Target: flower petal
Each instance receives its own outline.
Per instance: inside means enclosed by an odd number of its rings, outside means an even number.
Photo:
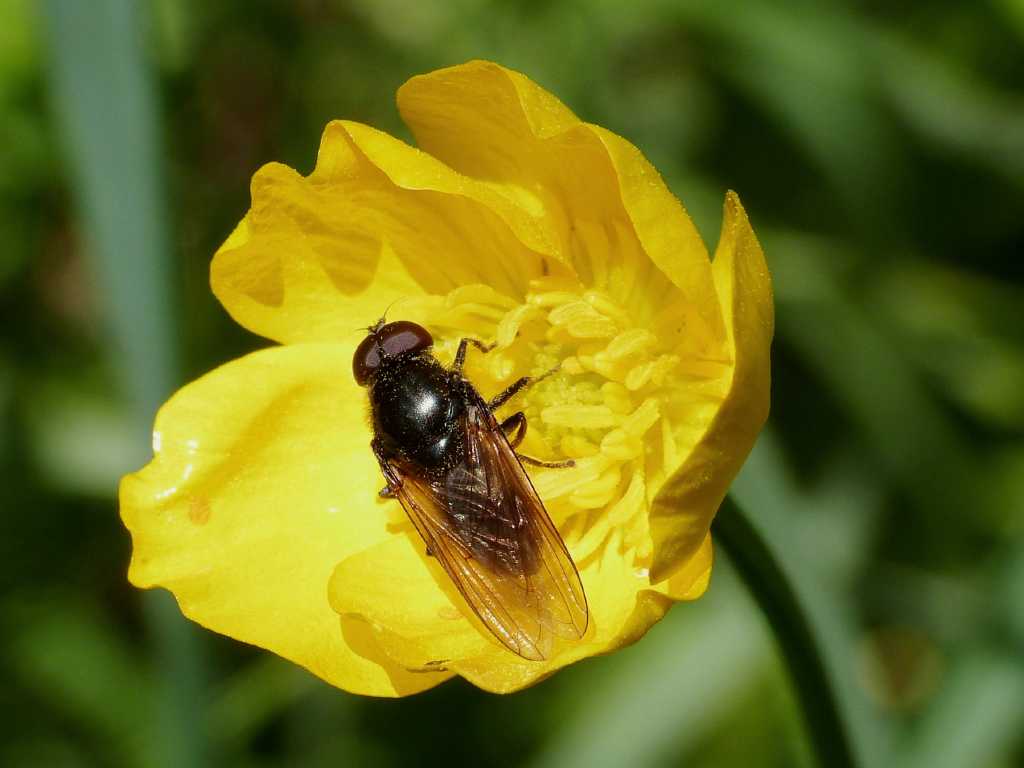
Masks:
[[[678,601],[691,601],[700,598],[704,593],[709,585],[713,561],[713,553],[712,536],[708,533],[696,553],[677,569],[669,579],[657,583],[654,588],[658,591]]]
[[[489,62],[475,61],[412,78],[398,92],[399,109],[421,147],[457,170],[475,178],[501,181],[500,189],[518,198],[534,199],[542,209],[547,229],[555,235],[585,284],[611,294],[618,302],[650,314],[674,303],[687,309],[686,335],[680,331],[680,343],[707,335],[712,345],[724,340],[724,330],[714,292],[707,252],[695,228],[679,201],[669,192],[659,174],[632,144],[601,128],[583,123],[552,95],[521,74]],[[674,294],[673,286],[683,295],[681,303]]]
[[[669,581],[652,588],[644,573],[637,572],[620,552],[616,533],[608,547],[579,567],[590,608],[590,625],[585,638],[564,648],[560,654],[544,662],[527,661],[512,654],[486,633],[437,562],[425,556],[423,543],[412,533],[398,535],[343,560],[334,572],[329,589],[332,607],[346,620],[365,624],[391,659],[406,669],[417,671],[444,668],[457,673],[479,687],[497,693],[507,693],[532,685],[572,662],[597,654],[606,653],[637,640],[667,612],[672,600],[695,599],[706,589],[711,563],[710,536],[689,563]]]
[[[706,537],[713,517],[729,486],[752,447],[767,417],[770,399],[770,367],[769,352],[774,326],[771,280],[762,250],[736,193],[730,192],[726,195],[721,235],[712,268],[733,358],[731,381],[726,396],[702,438],[670,480],[664,484],[654,499],[650,513],[650,527],[655,550],[650,579],[656,582],[668,577],[690,558]]]
[[[410,669],[442,666],[452,659],[489,654],[511,656],[470,621],[471,611],[458,594],[453,584],[436,562],[426,557],[422,540],[402,526],[406,532],[396,532],[387,539],[340,562],[332,574],[328,592],[331,605],[341,617],[366,621],[379,635],[380,644],[393,659]]]
[[[278,163],[262,167],[252,179],[252,206],[242,223],[216,254],[210,271],[213,291],[238,322],[256,333],[287,343],[345,338],[355,324],[373,322],[395,298],[446,293],[461,285],[483,283],[510,296],[523,295],[530,278],[560,268],[545,235],[534,217],[487,185],[461,176],[434,158],[394,138],[361,124],[336,121],[325,128],[316,167],[307,178]],[[420,307],[403,303],[402,316],[417,320]]]
[[[707,251],[703,241],[681,202],[671,193],[658,172],[634,144],[599,126],[589,126],[606,147],[617,176],[621,198],[644,250],[661,271],[678,287],[686,304],[695,308],[701,324],[686,329],[686,334],[692,336],[703,330],[708,337],[698,349],[698,353],[709,354],[716,350],[726,335],[718,303],[712,300],[714,293]]]
[[[261,351],[227,364],[179,391],[159,412],[154,430],[154,460],[140,471],[123,479],[120,491],[121,515],[134,540],[129,579],[139,587],[164,586],[175,594],[184,615],[213,630],[268,649],[302,665],[329,682],[350,691],[383,696],[402,695],[427,688],[446,679],[444,674],[411,675],[389,661],[368,639],[342,632],[342,624],[328,603],[327,584],[337,562],[388,537],[386,506],[375,501],[381,477],[369,447],[370,433],[365,418],[365,395],[350,378],[353,345],[309,344]]]

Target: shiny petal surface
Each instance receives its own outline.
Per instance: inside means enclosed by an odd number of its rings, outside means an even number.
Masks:
[[[304,666],[331,683],[349,691],[384,696],[403,695],[427,688],[447,678],[444,673],[412,674],[393,663],[368,640],[349,644],[328,601],[327,583],[338,561],[389,538],[386,506],[375,501],[380,475],[368,446],[370,434],[365,417],[365,394],[351,381],[352,345],[309,344],[265,350],[230,363],[182,389],[159,411],[154,430],[154,458],[144,469],[123,479],[120,491],[121,515],[134,540],[129,579],[139,587],[163,586],[172,591],[185,615],[210,629],[263,647]]]
[[[770,366],[769,353],[774,324],[771,281],[762,250],[738,197],[731,191],[726,197],[721,235],[713,264],[715,286],[725,320],[732,360],[732,373],[728,391],[706,432],[675,474],[660,490],[653,502],[650,513],[650,528],[655,547],[651,578],[657,581],[668,577],[689,558],[705,538],[714,515],[767,418],[770,398]]]
[[[532,202],[584,283],[649,316],[674,302],[682,309],[689,332],[680,339],[709,337],[715,343],[725,337],[713,287],[707,252],[691,220],[655,170],[632,144],[609,132],[582,122],[552,95],[522,75],[489,62],[476,61],[412,78],[398,92],[399,109],[421,147],[465,175],[492,181],[503,193]]]
[[[343,560],[332,575],[329,593],[332,606],[344,619],[368,625],[389,657],[404,668],[423,671],[443,668],[456,672],[485,690],[504,694],[532,685],[566,665],[592,655],[605,653],[636,641],[664,615],[673,600],[697,599],[707,587],[713,558],[710,537],[670,580],[652,588],[646,574],[631,568],[628,557],[622,557],[615,542],[579,568],[590,605],[590,625],[583,640],[566,647],[554,658],[541,662],[524,660],[504,648],[485,631],[435,560],[427,557],[417,536],[407,531]]]
[[[240,325],[283,344],[351,338],[355,325],[371,323],[393,299],[445,293],[465,284],[482,283],[511,296],[521,295],[531,277],[560,268],[547,238],[534,218],[486,185],[462,176],[429,155],[383,133],[356,123],[336,121],[325,128],[315,169],[307,178],[280,164],[265,165],[254,176],[251,187],[252,205],[244,220],[216,254],[211,269],[211,283],[216,296]],[[416,302],[403,303],[403,314],[413,320],[419,316]]]

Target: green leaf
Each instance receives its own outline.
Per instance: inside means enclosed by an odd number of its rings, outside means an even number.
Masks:
[[[840,270],[848,253],[839,243],[802,234],[769,232],[761,236],[770,255],[776,292],[777,332],[817,374],[819,382],[838,400],[890,479],[921,507],[941,519],[978,524],[962,517],[963,510],[976,508],[988,469],[967,450],[951,420],[939,406],[897,341],[867,307],[860,306],[853,296],[854,288],[846,285]],[[923,474],[928,476],[929,482],[920,482]]]
[[[905,759],[899,768],[960,768],[964,766],[994,765],[1000,757],[1011,753],[1015,744],[1019,744],[1024,710],[1024,671],[1020,666],[1019,654],[981,650],[962,655],[948,674],[940,696],[929,709],[907,746]]]
[[[43,6],[53,99],[66,145],[76,201],[109,332],[110,357],[125,399],[130,402],[139,455],[125,473],[145,461],[154,412],[176,386],[178,364],[172,305],[170,254],[156,105],[150,70],[144,52],[146,5],[124,0],[48,0]],[[203,698],[201,665],[195,631],[182,617],[166,592],[147,595],[144,606],[153,644],[154,661],[162,676],[162,693],[155,738],[149,752],[166,766],[196,766],[204,762],[204,728],[198,714]]]
[[[102,611],[73,594],[65,596],[31,595],[12,600],[4,605],[4,615],[16,628],[11,632],[8,654],[21,682],[47,700],[57,710],[83,726],[100,742],[96,744],[109,754],[118,756],[118,764],[146,766],[155,764],[149,754],[150,724],[155,692],[151,677],[106,620]]]

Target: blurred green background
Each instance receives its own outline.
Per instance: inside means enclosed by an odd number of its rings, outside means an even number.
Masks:
[[[408,138],[394,108],[394,89],[412,74],[481,56],[522,70],[587,118],[629,138],[655,163],[713,245],[725,188],[738,190],[764,244],[776,283],[778,323],[771,422],[733,490],[779,551],[820,629],[863,764],[926,768],[1024,766],[1024,1],[800,2],[460,0],[438,4],[404,0],[153,0],[0,0],[0,479],[4,498],[0,539],[0,764],[7,766],[397,765],[421,762],[546,766],[798,766],[814,764],[791,685],[763,617],[722,555],[706,598],[677,608],[632,649],[576,665],[523,694],[497,698],[456,680],[411,699],[392,701],[352,697],[269,655],[188,625],[166,595],[136,593],[124,580],[130,545],[116,513],[116,481],[147,460],[152,413],[178,385],[264,342],[234,326],[207,289],[208,259],[248,206],[248,178],[265,161],[311,169],[323,125],[335,116],[359,120]]]

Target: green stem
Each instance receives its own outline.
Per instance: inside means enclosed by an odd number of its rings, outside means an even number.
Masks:
[[[817,754],[820,765],[826,768],[856,768],[859,764],[842,710],[838,686],[826,664],[821,634],[814,625],[811,613],[798,594],[795,582],[785,571],[779,558],[755,524],[731,498],[726,498],[717,514],[713,526],[716,542],[725,550],[770,624],[794,683],[797,697],[805,718],[810,740]]]

